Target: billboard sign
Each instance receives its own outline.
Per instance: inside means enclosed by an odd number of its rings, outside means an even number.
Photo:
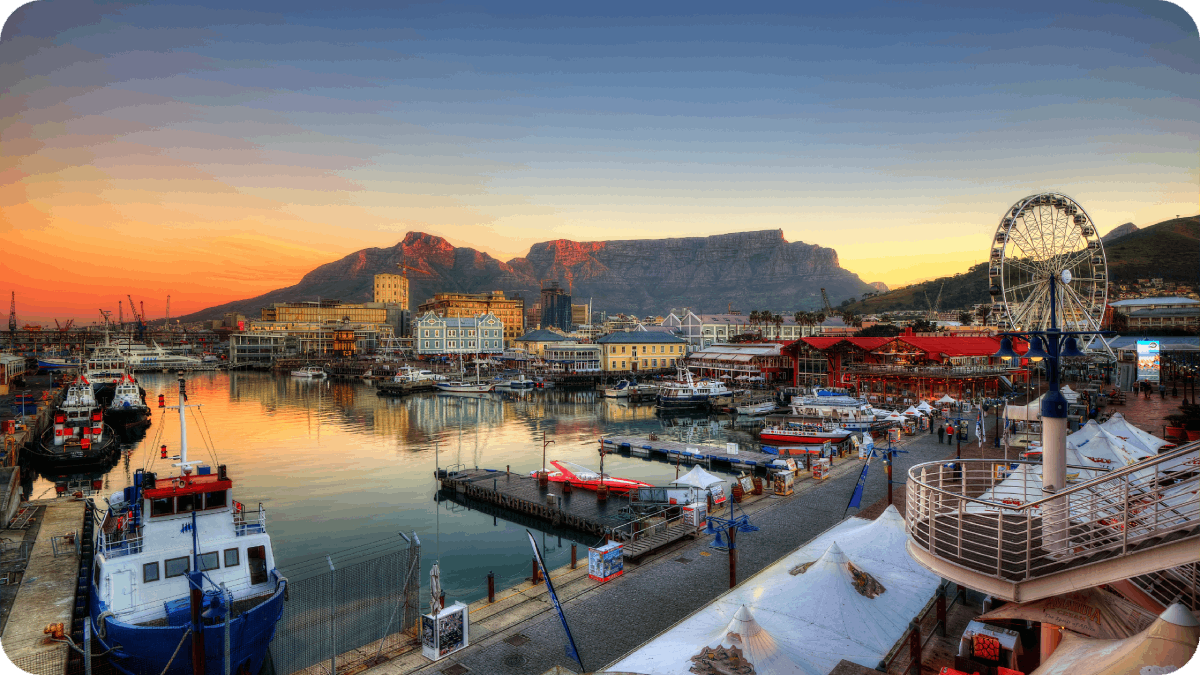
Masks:
[[[1139,340],[1136,347],[1137,355],[1137,380],[1144,380],[1152,382],[1158,382],[1160,378],[1159,373],[1159,342],[1155,340]]]

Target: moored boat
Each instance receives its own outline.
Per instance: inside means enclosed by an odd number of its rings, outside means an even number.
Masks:
[[[125,374],[115,385],[111,400],[104,410],[105,421],[117,429],[137,427],[149,423],[150,409],[144,400],[144,392],[131,375]]]
[[[102,409],[98,404],[90,382],[85,377],[79,376],[70,384],[61,404],[54,412],[52,425],[45,430],[39,442],[29,446],[28,453],[33,458],[55,468],[87,466],[102,463],[108,459],[118,446],[115,434],[110,426],[104,423]]]
[[[292,370],[290,374],[294,377],[311,378],[323,378],[327,376],[326,372],[321,368],[317,366],[307,366],[297,370]]]
[[[609,491],[615,494],[624,494],[639,487],[654,487],[651,483],[633,479],[622,478],[596,472],[580,465],[565,461],[553,461],[549,463],[558,470],[548,473],[549,482],[564,483],[570,482],[571,486],[591,490],[595,490],[602,484],[608,487]],[[531,476],[536,477],[538,471],[531,472]]]
[[[699,408],[728,403],[732,401],[732,393],[724,383],[718,380],[706,380],[694,381],[689,370],[680,369],[680,381],[665,383],[659,388],[657,399],[657,407],[666,409]]]
[[[853,431],[849,429],[835,427],[831,425],[811,424],[789,424],[780,426],[766,426],[759,433],[760,440],[767,442],[799,444],[820,444],[826,441],[834,443],[839,443],[849,438]]]
[[[627,398],[632,390],[636,390],[636,385],[627,380],[620,380],[614,386],[603,389],[604,396],[610,398]]]
[[[78,358],[60,358],[47,357],[43,358],[38,358],[37,362],[39,370],[57,370],[75,368],[79,368],[81,365]]]
[[[753,403],[734,408],[739,415],[749,415],[754,416],[767,414],[775,410],[776,406],[774,402],[770,401]]]
[[[455,380],[453,381],[447,381],[435,382],[433,386],[439,391],[447,393],[484,393],[494,391],[496,384],[489,382],[467,382]]]
[[[112,495],[97,531],[91,583],[89,618],[93,634],[113,666],[130,675],[189,675],[202,654],[205,675],[224,673],[225,635],[230,635],[229,672],[259,673],[282,611],[287,581],[276,569],[262,506],[250,514],[232,496],[233,483],[224,464],[215,469],[187,459],[184,380],[180,379],[179,416],[180,420],[180,455],[172,466],[181,469],[178,475],[160,479],[153,473],[137,470],[132,486]],[[177,658],[185,641],[191,644],[190,657]]]

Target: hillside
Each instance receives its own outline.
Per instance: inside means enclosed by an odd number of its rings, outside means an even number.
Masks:
[[[1165,221],[1145,228],[1135,229],[1124,235],[1104,243],[1110,278],[1113,283],[1133,283],[1137,278],[1160,277],[1167,281],[1198,283],[1200,279],[1200,215]],[[974,266],[966,272],[909,286],[849,305],[847,309],[863,314],[908,310],[924,310],[928,308],[925,295],[933,302],[944,283],[940,310],[967,309],[976,304],[989,302],[987,263]]]
[[[225,311],[254,316],[269,303],[335,298],[349,302],[370,301],[374,273],[396,272],[398,262],[417,268],[424,273],[410,273],[410,308],[443,291],[483,292],[496,290],[522,294],[530,304],[538,300],[542,280],[551,280],[572,291],[577,303],[592,301],[594,309],[643,315],[668,311],[671,307],[688,307],[699,312],[721,312],[731,305],[744,311],[757,307],[769,307],[776,311],[816,310],[821,305],[820,288],[825,288],[834,303],[873,289],[856,275],[840,267],[836,250],[798,242],[787,242],[780,229],[688,238],[586,242],[559,240],[534,244],[526,256],[503,262],[470,247],[456,247],[437,236],[412,231],[394,247],[364,249],[312,270],[298,284],[253,298],[213,307],[180,318],[189,321],[220,317]]]

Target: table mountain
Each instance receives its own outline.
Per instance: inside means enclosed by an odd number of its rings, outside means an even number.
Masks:
[[[236,311],[254,317],[269,303],[334,298],[349,302],[370,301],[374,273],[395,272],[401,262],[424,273],[409,272],[411,308],[440,291],[478,292],[494,290],[523,294],[527,303],[537,302],[542,280],[553,280],[571,291],[577,304],[592,300],[594,310],[658,315],[672,307],[687,307],[699,312],[725,311],[730,305],[745,312],[755,309],[782,311],[815,309],[821,305],[820,290],[824,286],[834,304],[872,289],[856,275],[840,267],[836,250],[784,239],[781,229],[700,237],[588,242],[557,240],[534,244],[526,256],[503,262],[475,249],[455,246],[435,235],[411,231],[394,247],[364,249],[311,271],[298,284],[249,299],[230,303],[181,317],[183,321],[218,318],[225,312]]]

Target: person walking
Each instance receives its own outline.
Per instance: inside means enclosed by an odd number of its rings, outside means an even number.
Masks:
[[[938,443],[941,444],[944,440],[946,429],[938,423],[937,427],[937,431],[939,439]],[[932,432],[932,424],[931,426],[931,434]]]
[[[1165,394],[1166,388],[1164,383],[1160,381],[1158,388],[1160,395],[1160,399],[1165,400]]]
[[[947,440],[948,444],[953,445],[955,432],[954,427],[952,422],[947,422]]]

